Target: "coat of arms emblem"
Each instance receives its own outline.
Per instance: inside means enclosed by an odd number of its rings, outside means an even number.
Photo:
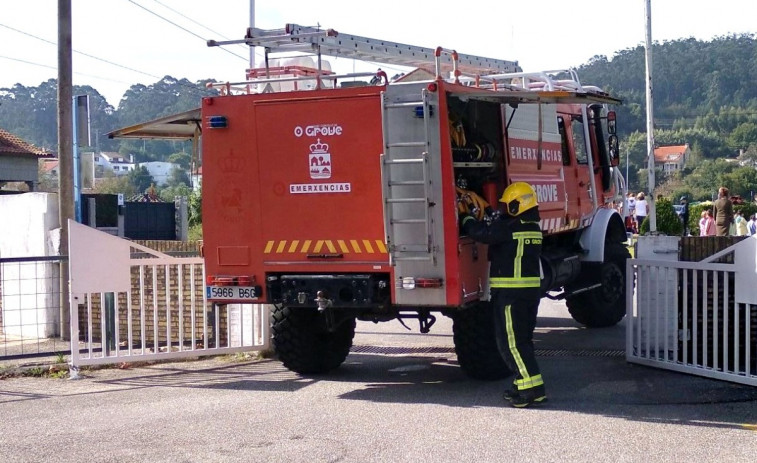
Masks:
[[[313,179],[325,179],[331,177],[331,160],[329,150],[329,145],[325,143],[321,143],[319,138],[316,143],[310,145],[309,163],[310,171],[310,177]]]

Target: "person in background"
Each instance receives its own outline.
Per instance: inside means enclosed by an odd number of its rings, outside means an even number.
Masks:
[[[703,236],[716,236],[716,227],[713,215],[711,210],[708,210],[705,212],[706,216],[706,222],[705,226],[706,234]]]
[[[725,187],[720,187],[718,193],[718,198],[713,205],[713,212],[715,223],[717,236],[728,236],[730,227],[733,222],[733,205],[729,198],[729,190]]]
[[[689,209],[688,202],[686,196],[682,196],[680,199],[680,203],[682,206],[682,210],[681,217],[683,224],[683,236],[689,236]]]
[[[707,236],[707,212],[704,210],[702,210],[698,224],[699,226],[699,236]]]
[[[641,228],[641,226],[648,213],[648,205],[643,192],[641,192],[636,196],[635,207],[636,219],[637,227]]]
[[[750,219],[747,223],[747,234],[748,236],[752,236],[757,235],[757,214],[751,214]]]
[[[737,236],[746,236],[748,232],[747,225],[747,220],[743,216],[741,212],[734,212],[735,234]]]
[[[628,213],[631,217],[635,217],[635,201],[636,201],[633,193],[629,192],[627,195],[627,199],[626,200],[628,204]]]

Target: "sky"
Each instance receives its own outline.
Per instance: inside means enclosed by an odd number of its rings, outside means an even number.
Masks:
[[[265,29],[283,28],[286,23],[331,28],[343,33],[432,48],[439,46],[472,55],[517,61],[525,71],[553,70],[579,66],[598,54],[611,58],[616,52],[645,44],[645,0],[540,0],[536,1],[480,0],[476,2],[433,2],[417,0],[384,0],[380,2],[360,2],[353,0],[259,0],[255,1],[255,26]],[[206,39],[227,40],[243,38],[250,21],[250,0],[72,0],[73,84],[93,86],[116,108],[124,93],[133,83],[152,84],[167,75],[192,81],[208,78],[234,82],[242,80],[249,65],[249,46],[233,45],[223,48],[206,46]],[[0,88],[16,85],[35,86],[57,75],[57,0],[4,1],[0,22]],[[652,39],[660,42],[692,37],[703,40],[730,34],[757,33],[757,0],[651,0]],[[332,68],[340,72],[375,70],[376,66],[359,64],[345,58],[331,59]],[[391,76],[395,68],[382,66]]]

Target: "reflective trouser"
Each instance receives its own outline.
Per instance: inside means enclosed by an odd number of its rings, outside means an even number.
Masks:
[[[533,340],[533,332],[535,328],[540,299],[538,290],[515,291],[508,289],[492,288],[491,292],[493,306],[495,310],[495,324],[498,331],[497,339],[498,347],[507,365],[515,375],[514,385],[520,391],[543,385],[543,380],[535,356]]]

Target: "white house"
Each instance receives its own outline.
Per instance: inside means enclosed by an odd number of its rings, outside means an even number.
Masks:
[[[663,146],[654,148],[655,166],[662,169],[666,176],[675,172],[683,170],[688,159],[690,157],[691,151],[688,144],[683,145]]]
[[[145,167],[153,178],[157,186],[161,186],[165,185],[170,177],[173,168],[180,168],[177,164],[168,162],[158,161],[152,161],[138,164],[141,167]]]
[[[94,154],[94,165],[100,167],[105,171],[112,171],[116,176],[125,175],[130,171],[134,169],[136,165],[133,159],[133,155],[129,155],[128,159],[118,153],[110,152],[102,152],[98,154]]]

